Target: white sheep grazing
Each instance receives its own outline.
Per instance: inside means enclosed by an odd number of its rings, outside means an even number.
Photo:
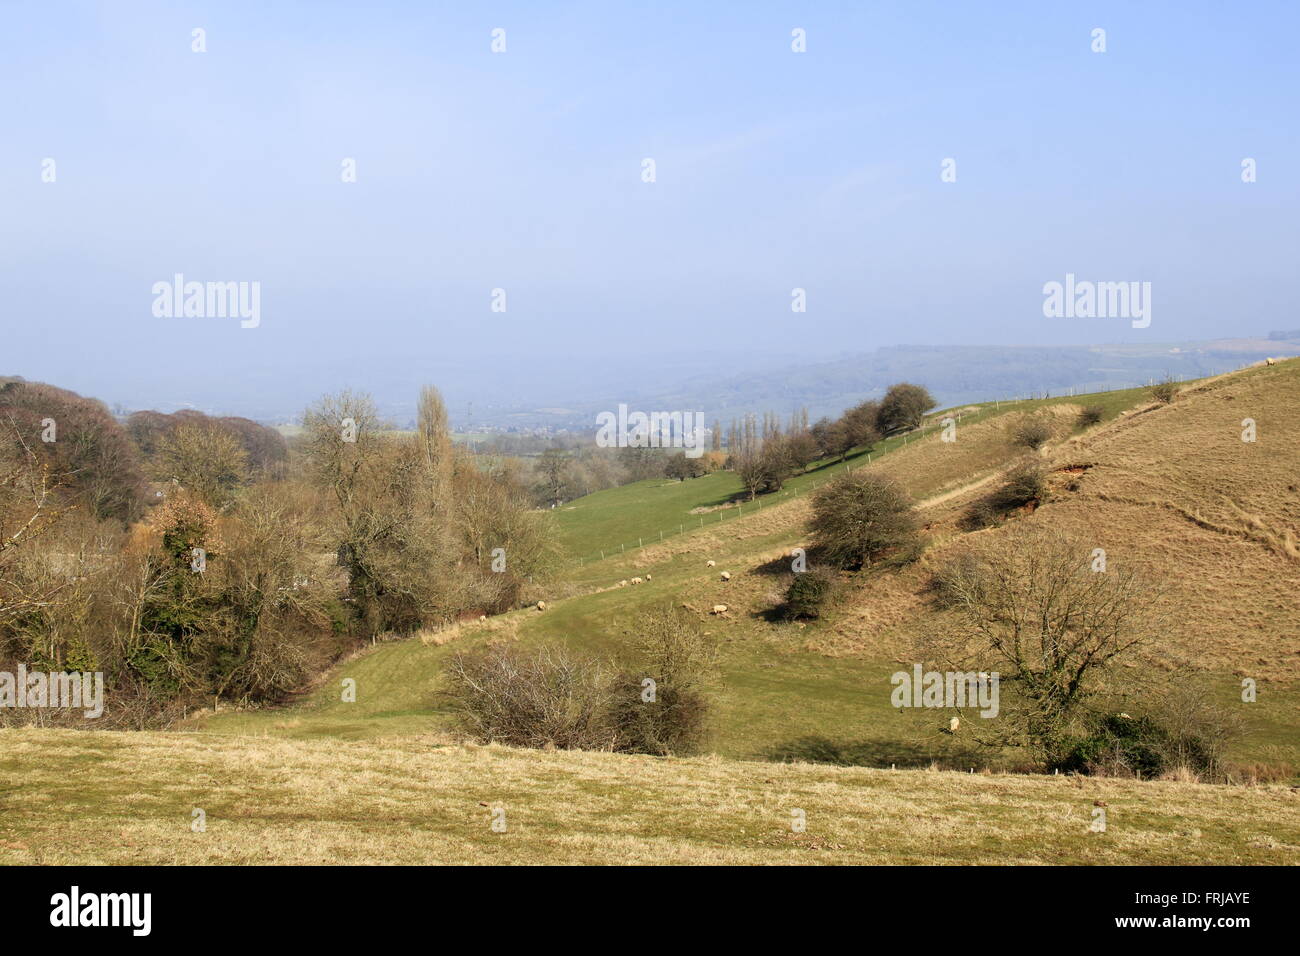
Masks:
[[[720,576],[722,581],[730,581],[731,576],[729,571],[723,571]]]
[[[728,610],[728,606],[724,604],[717,604],[712,606],[711,613],[715,615],[723,614]]]
[[[716,566],[716,562],[714,560],[710,560],[706,562],[706,566],[711,568]]]
[[[630,580],[632,585],[638,585],[642,583],[642,578],[638,577],[634,577]]]
[[[1276,359],[1271,357],[1266,359],[1266,363],[1268,366],[1272,366],[1276,365]]]
[[[652,575],[646,573],[645,577],[645,581],[649,582],[650,581],[652,580]]]
[[[538,601],[536,606],[538,611],[544,611],[547,607],[546,602],[542,601]]]
[[[618,587],[626,587],[629,583],[627,579],[623,579],[618,583]]]
[[[953,716],[949,722],[949,733],[956,733],[960,726],[960,718],[957,716]]]
[[[487,616],[485,614],[481,614],[483,615],[480,615],[479,621],[482,622],[487,620]]]

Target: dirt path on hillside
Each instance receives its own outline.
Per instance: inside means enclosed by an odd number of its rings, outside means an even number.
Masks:
[[[923,509],[933,507],[946,502],[987,485],[1004,474],[1003,470],[999,469],[984,477],[975,481],[921,501],[915,506]]]

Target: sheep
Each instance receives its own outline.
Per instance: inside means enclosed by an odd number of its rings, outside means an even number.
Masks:
[[[729,571],[723,571],[720,576],[722,581],[730,581],[731,576]]]
[[[485,614],[481,614],[478,620],[481,622],[483,622],[487,620],[487,615]]]
[[[949,722],[948,729],[949,733],[956,733],[960,726],[960,718],[957,716],[953,716]]]
[[[627,579],[623,579],[618,583],[617,587],[626,587],[629,583]]]
[[[634,577],[630,580],[632,585],[638,585],[642,583],[642,577]]]
[[[709,560],[706,562],[706,566],[711,568],[716,566],[716,562],[713,560]]]
[[[652,575],[646,573],[645,577],[645,581],[649,582],[650,581],[652,580]]]
[[[718,615],[726,613],[728,606],[724,604],[716,604],[712,606],[711,614]]]
[[[1272,366],[1276,365],[1276,359],[1272,357],[1266,358],[1266,363],[1268,366]]]
[[[547,607],[546,601],[538,601],[536,605],[537,610],[541,611],[545,611]]]

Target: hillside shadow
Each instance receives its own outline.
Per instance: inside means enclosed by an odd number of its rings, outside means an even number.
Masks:
[[[844,766],[885,767],[926,767],[934,758],[933,754],[917,746],[897,741],[875,740],[842,741],[819,735],[807,735],[765,749],[762,753],[763,759],[779,762],[800,761]]]

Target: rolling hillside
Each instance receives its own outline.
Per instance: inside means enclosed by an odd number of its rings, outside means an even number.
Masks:
[[[627,639],[636,610],[668,601],[702,609],[721,601],[732,609],[724,618],[708,617],[709,629],[722,641],[724,674],[714,748],[723,755],[915,766],[946,757],[927,728],[915,728],[888,704],[888,676],[915,655],[915,643],[937,625],[926,599],[930,571],[959,538],[955,521],[967,503],[1019,456],[1006,434],[1015,417],[1033,407],[1055,408],[1059,437],[1043,454],[1054,473],[1054,498],[1029,519],[1094,534],[1116,561],[1135,560],[1167,581],[1185,626],[1155,649],[1160,668],[1185,666],[1204,671],[1206,692],[1225,702],[1237,701],[1241,676],[1254,676],[1265,690],[1244,716],[1250,728],[1238,757],[1300,761],[1293,720],[1300,646],[1293,623],[1300,618],[1298,563],[1286,553],[1286,529],[1300,526],[1293,476],[1298,435],[1284,411],[1300,387],[1300,361],[1191,384],[1173,406],[1153,406],[1143,390],[964,410],[957,443],[942,443],[934,432],[874,454],[872,466],[892,473],[920,499],[934,542],[923,562],[902,572],[856,577],[838,610],[808,625],[768,621],[765,613],[779,601],[787,568],[783,554],[804,541],[808,489],[832,468],[811,472],[766,506],[711,511],[702,527],[573,568],[547,612],[525,609],[416,640],[387,643],[349,662],[292,709],[210,715],[199,726],[212,732],[361,737],[437,731],[446,725],[436,699],[438,674],[447,654],[469,642],[492,639],[555,640],[614,655]],[[645,529],[725,498],[728,474],[680,483],[645,482],[591,496],[563,514],[571,540],[593,540],[609,531]],[[1104,404],[1109,420],[1082,433],[1071,424],[1078,403]],[[1239,441],[1242,408],[1253,412],[1263,438],[1251,446]],[[342,675],[358,679],[359,700],[345,705],[335,692]],[[620,589],[619,580],[650,572],[653,581]],[[1013,523],[983,534],[1017,534]],[[1163,481],[1166,493],[1156,500],[1151,483]],[[724,568],[734,575],[725,585],[716,576]]]
[[[42,786],[6,793],[0,828],[0,862],[63,862],[87,851],[66,806],[121,837],[88,850],[97,862],[832,862],[1185,863],[1191,840],[1202,863],[1294,863],[1300,860],[1297,791],[1286,786],[1238,787],[1020,775],[1015,754],[980,756],[981,773],[961,773],[972,753],[934,723],[891,708],[889,677],[941,621],[925,597],[933,568],[967,537],[957,519],[1020,455],[1008,430],[1027,409],[1051,415],[1056,435],[1040,453],[1051,472],[1051,495],[1036,511],[977,535],[1015,535],[1043,523],[1091,537],[1117,562],[1134,562],[1163,584],[1178,608],[1177,623],[1146,656],[1151,667],[1194,674],[1205,694],[1240,707],[1247,732],[1230,755],[1237,762],[1300,766],[1295,717],[1300,698],[1299,422],[1300,360],[1188,384],[1173,405],[1152,404],[1143,390],[960,409],[956,443],[941,442],[934,427],[839,464],[816,467],[762,507],[725,507],[736,490],[725,473],[682,483],[645,482],[582,499],[558,516],[576,558],[542,611],[531,608],[379,645],[343,662],[291,705],[261,710],[195,714],[182,732],[138,734],[5,731],[4,775],[37,778]],[[698,609],[723,652],[711,757],[672,759],[466,746],[456,742],[436,692],[448,654],[482,640],[558,641],[614,656],[631,636],[637,610],[670,602]],[[917,497],[932,543],[922,560],[904,570],[854,575],[833,612],[808,624],[768,620],[788,577],[788,550],[804,543],[809,490],[840,467],[886,470]],[[582,548],[639,534],[645,546],[579,562]],[[1090,809],[1099,798],[1114,809],[1107,834],[1087,833]],[[1080,404],[1103,404],[1105,420],[1085,430],[1075,424]],[[1259,680],[1259,702],[1239,705],[1240,677]],[[189,832],[191,808],[209,813],[208,835]],[[504,805],[510,832],[491,832],[490,811]],[[788,824],[794,808],[807,812],[808,832],[795,835]],[[356,680],[356,703],[340,700],[341,679]],[[675,519],[682,529],[661,542],[650,533]],[[1245,417],[1256,421],[1256,442],[1240,441]],[[620,587],[621,579],[649,574],[646,584]],[[725,616],[703,615],[715,602],[729,605]]]

